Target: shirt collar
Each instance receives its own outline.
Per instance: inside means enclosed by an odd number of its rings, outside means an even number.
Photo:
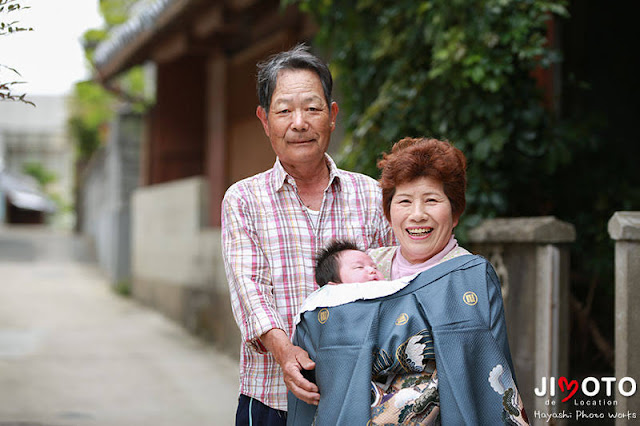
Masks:
[[[272,184],[275,190],[280,192],[284,185],[288,180],[295,187],[295,179],[286,172],[278,158],[277,157],[273,167]],[[329,155],[325,153],[325,160],[329,168],[329,182],[327,187],[331,186],[335,180],[339,186],[341,171],[337,167],[334,161]]]

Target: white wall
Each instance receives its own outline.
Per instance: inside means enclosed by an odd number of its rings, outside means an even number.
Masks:
[[[133,252],[132,267],[134,278],[171,283],[175,285],[206,285],[211,277],[201,259],[201,232],[206,221],[206,207],[207,183],[202,177],[195,177],[137,189],[134,193],[132,203],[132,248]]]
[[[194,177],[136,189],[132,199],[132,242],[132,287],[134,298],[149,305],[182,324],[191,331],[213,341],[219,348],[236,357],[239,352],[240,335],[232,315],[228,289],[222,257],[220,228],[207,227],[208,213],[208,185],[204,177]]]

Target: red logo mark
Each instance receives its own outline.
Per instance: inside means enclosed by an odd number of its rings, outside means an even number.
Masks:
[[[558,386],[562,392],[569,391],[569,395],[564,398],[561,402],[565,402],[572,398],[577,391],[579,386],[577,380],[571,380],[570,383],[566,377],[563,376],[558,379]]]

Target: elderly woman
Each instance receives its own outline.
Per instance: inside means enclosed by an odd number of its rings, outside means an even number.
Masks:
[[[484,258],[472,255],[458,244],[452,232],[465,208],[466,162],[463,153],[449,143],[432,139],[416,139],[404,138],[379,162],[384,211],[400,246],[377,249],[369,252],[388,281],[332,286],[331,298],[323,298],[324,288],[317,291],[313,306],[303,306],[294,341],[305,349],[316,363],[315,375],[321,396],[318,407],[308,405],[290,395],[288,421],[290,425],[413,424],[474,425],[529,424],[516,387],[508,343],[499,281],[492,267]]]

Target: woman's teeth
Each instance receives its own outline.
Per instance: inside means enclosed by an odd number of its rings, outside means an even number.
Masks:
[[[428,234],[432,232],[433,228],[413,228],[411,229],[407,229],[407,231],[410,235],[415,236],[423,236]]]

